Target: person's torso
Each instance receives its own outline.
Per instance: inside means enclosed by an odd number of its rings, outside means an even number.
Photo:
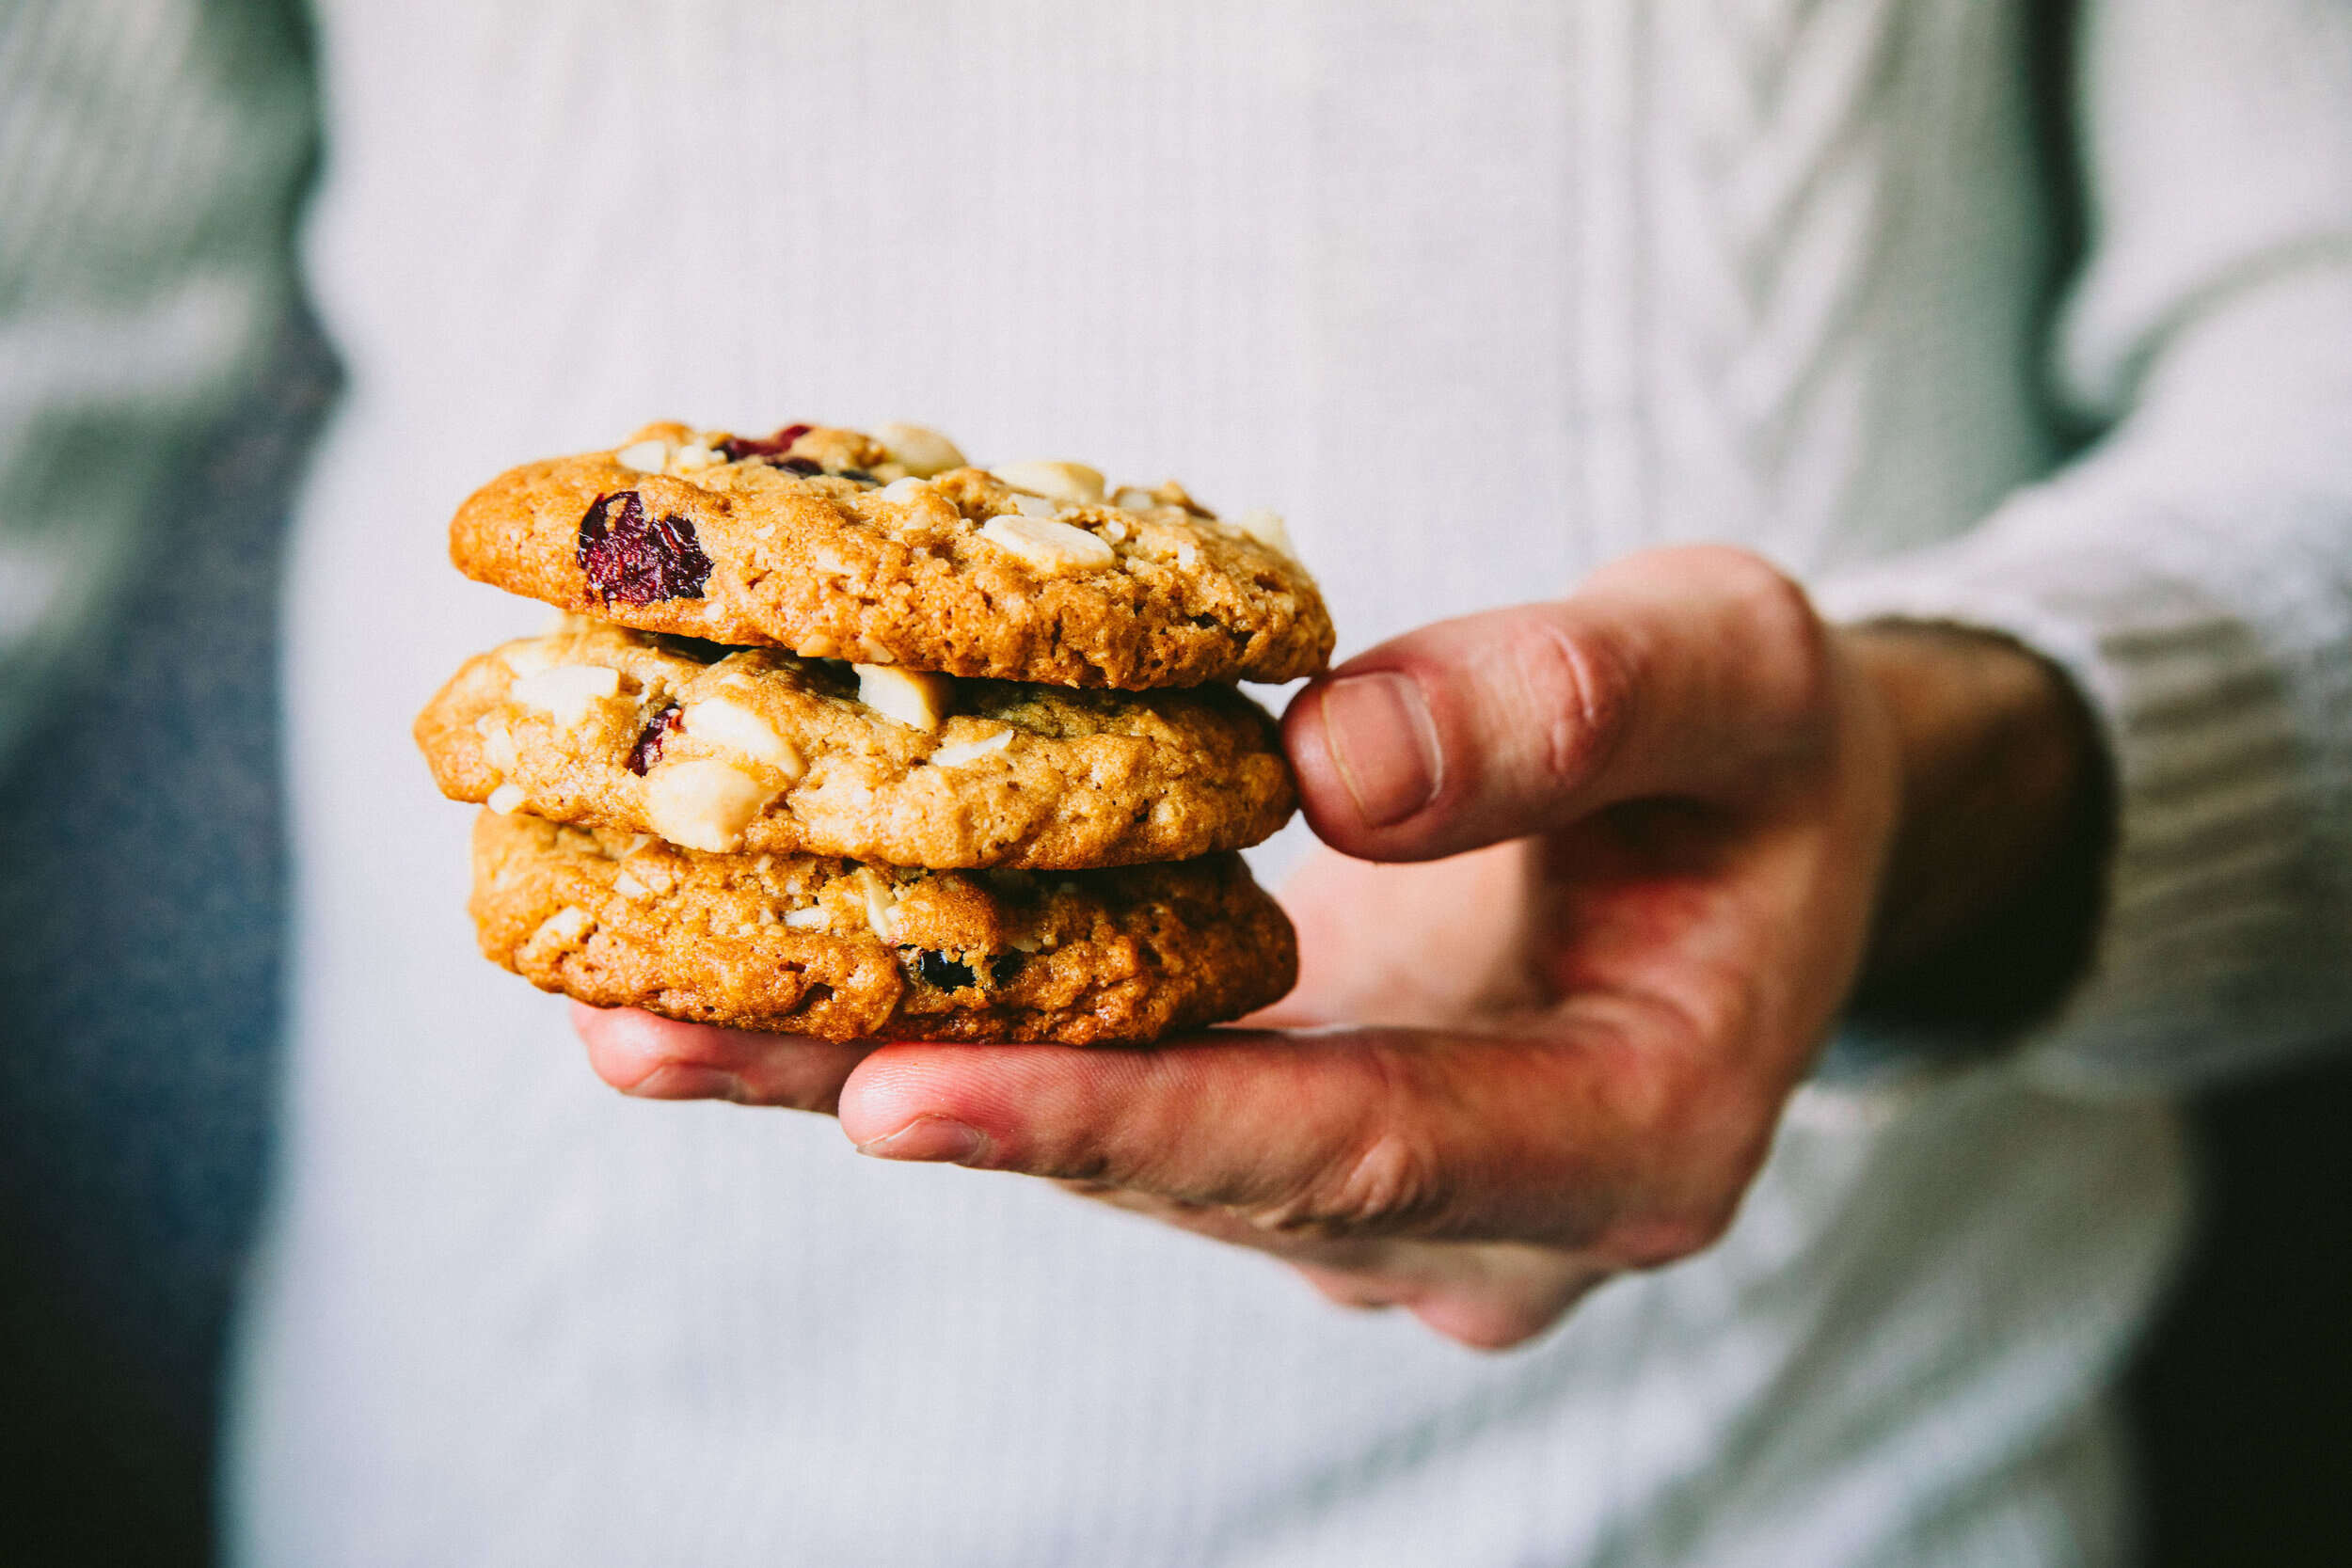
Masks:
[[[1771,1511],[1804,1492],[1766,1453],[1837,1454],[1854,1419],[1900,1428],[1928,1388],[1992,1367],[1861,1315],[1866,1305],[2000,1323],[2073,1311],[2052,1374],[1979,1449],[2068,1418],[2147,1283],[2178,1200],[2162,1117],[2074,1109],[1981,1087],[1931,1100],[1903,1140],[1825,1119],[1794,1127],[1727,1246],[1691,1266],[1610,1288],[1535,1351],[1483,1360],[1393,1319],[1340,1316],[1272,1265],[1007,1179],[858,1162],[829,1123],[780,1114],[624,1102],[588,1074],[558,1005],[476,958],[465,915],[467,810],[437,800],[406,737],[410,714],[462,658],[547,612],[461,579],[443,558],[442,523],[469,488],[520,459],[606,445],[657,417],[740,429],[905,418],[941,426],[978,459],[1074,456],[1127,480],[1178,476],[1213,504],[1282,511],[1352,649],[1423,620],[1563,591],[1597,561],[1672,537],[1739,539],[1806,571],[1954,532],[2050,461],[2032,388],[2048,252],[2014,3],[1109,4],[352,4],[324,5],[330,158],[309,244],[313,288],[351,366],[349,399],[310,485],[293,567],[287,660],[299,867],[294,1086],[273,1249],[246,1333],[239,1538],[255,1561],[1488,1562],[1643,1557],[1715,1541],[1696,1487],[1737,1472]],[[2127,1167],[2157,1172],[2086,1238],[2044,1211]],[[1865,1388],[1817,1357],[1830,1333],[1877,1367]],[[1994,1157],[1993,1125],[2045,1134]]]

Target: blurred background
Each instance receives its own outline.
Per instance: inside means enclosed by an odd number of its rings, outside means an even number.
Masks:
[[[305,459],[344,382],[289,272],[254,298],[219,307],[270,317],[265,355],[227,373],[200,429],[140,426],[146,457],[173,475],[152,490],[148,535],[99,630],[54,651],[11,696],[18,736],[0,767],[0,1560],[32,1564],[199,1563],[209,1560],[219,1386],[230,1313],[258,1228],[280,1094],[288,861],[278,632],[287,526]],[[2195,1110],[2210,1181],[2195,1255],[2133,1376],[2132,1397],[2154,1563],[2341,1563],[2352,1531],[2352,1065],[2341,1056],[2207,1094]],[[298,60],[310,24],[296,7],[207,8],[230,41],[208,57],[223,87],[307,117],[316,84],[278,66],[240,84],[239,59]],[[0,7],[0,179],[32,162],[8,150],[9,114],[35,99],[72,98],[84,63],[40,47],[40,5]],[[58,486],[114,458],[19,378],[1,408],[0,451],[41,442],[76,453],[39,480]],[[0,185],[0,358],[30,354],[29,298],[41,246]],[[172,234],[193,269],[256,246],[293,258],[292,201],[264,224]],[[2064,74],[2063,8],[2053,6],[2042,49],[2053,80]],[[93,247],[103,271],[109,245],[144,243],[126,220]],[[310,177],[292,168],[253,172],[298,194]],[[128,277],[157,259],[117,256]],[[29,573],[24,559],[0,556],[0,572]]]

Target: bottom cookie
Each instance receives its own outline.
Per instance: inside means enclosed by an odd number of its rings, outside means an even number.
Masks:
[[[1246,1014],[1281,997],[1295,980],[1295,938],[1288,920],[1232,852],[1175,863],[1071,872],[933,871],[890,868],[827,857],[704,853],[646,836],[484,812],[475,825],[472,911],[483,954],[539,986],[600,1006],[633,1006],[680,1020],[829,1038],[1136,1044]]]

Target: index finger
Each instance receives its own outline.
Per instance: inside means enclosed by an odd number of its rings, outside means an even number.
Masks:
[[[838,1104],[842,1085],[875,1046],[868,1044],[842,1044],[802,1037],[727,1029],[670,1020],[638,1009],[602,1009],[575,1002],[571,1018],[598,1076],[621,1092],[647,1100],[713,1099],[832,1114]]]

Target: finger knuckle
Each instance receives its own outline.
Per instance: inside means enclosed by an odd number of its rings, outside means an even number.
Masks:
[[[1287,1199],[1250,1216],[1259,1227],[1282,1234],[1324,1236],[1380,1235],[1411,1229],[1442,1212],[1448,1199],[1434,1159],[1406,1137],[1387,1133],[1353,1150]]]
[[[1749,662],[1759,705],[1786,717],[1811,711],[1820,705],[1830,676],[1831,654],[1828,630],[1804,587],[1764,559],[1741,550],[1723,549],[1722,587],[1739,620],[1741,641],[1752,656]]]
[[[1384,1080],[1377,1113],[1285,1201],[1265,1208],[1251,1217],[1261,1227],[1281,1233],[1339,1237],[1392,1235],[1425,1228],[1451,1210],[1454,1196],[1452,1180],[1433,1141],[1416,1131],[1410,1118],[1399,1113],[1413,1098],[1403,1066],[1374,1051],[1364,1065]]]
[[[1524,651],[1523,668],[1527,671],[1534,710],[1547,719],[1547,769],[1555,787],[1575,787],[1604,769],[1629,728],[1640,683],[1635,674],[1635,653],[1614,630],[1602,626],[1568,627],[1554,619],[1540,624],[1540,631]]]

